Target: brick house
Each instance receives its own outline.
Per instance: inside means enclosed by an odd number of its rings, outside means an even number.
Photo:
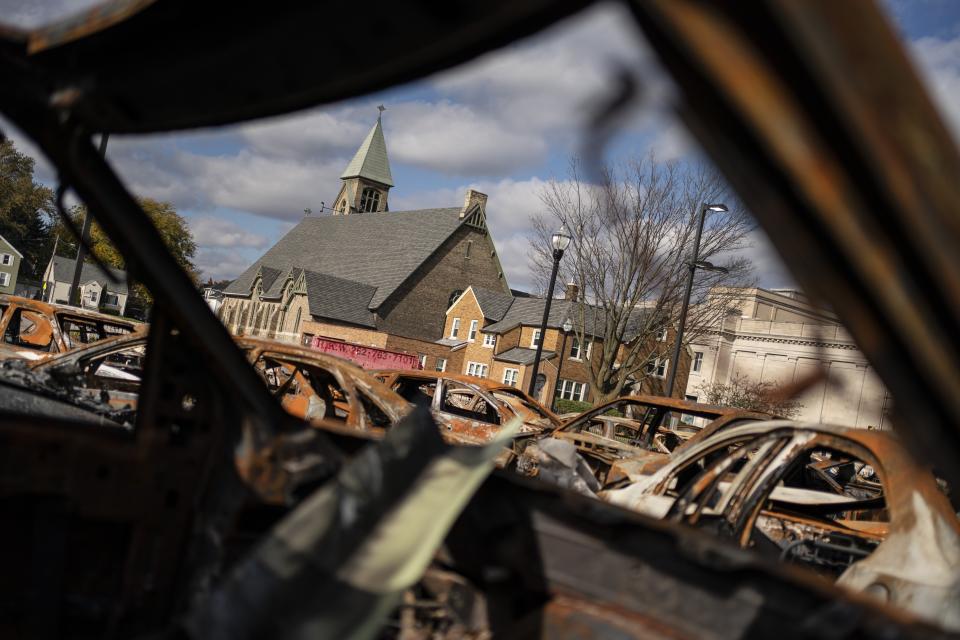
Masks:
[[[525,390],[529,387],[545,303],[544,299],[516,293],[507,294],[471,286],[447,309],[443,340],[459,356],[460,368],[456,372],[517,386]],[[565,298],[553,300],[544,338],[538,377],[542,380],[536,397],[546,405],[555,398],[593,402],[597,395],[592,387],[590,367],[602,358],[602,311],[578,301],[575,287],[569,287]],[[669,355],[652,360],[648,367],[648,375],[635,386],[634,392],[662,394],[669,364]],[[690,360],[689,349],[682,353],[674,396],[682,397]],[[654,339],[660,344],[651,345],[651,350],[667,354],[675,334],[674,329],[667,329]],[[564,325],[568,320],[573,327],[582,323],[585,335],[592,337],[581,346],[574,331],[564,331]],[[649,310],[639,308],[631,319],[636,323],[643,322]]]
[[[341,176],[342,185],[334,203],[333,215],[307,216],[225,289],[219,316],[232,333],[299,342],[317,336],[419,355],[424,369],[459,367],[458,356],[442,341],[444,312],[471,284],[507,294],[509,290],[486,221],[486,195],[469,189],[461,207],[389,212],[388,191],[393,185],[380,118],[376,123]]]

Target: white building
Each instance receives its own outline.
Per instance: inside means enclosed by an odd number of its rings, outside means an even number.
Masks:
[[[797,398],[803,405],[797,419],[861,427],[890,428],[891,398],[873,369],[832,313],[812,306],[801,293],[791,290],[743,289],[735,292],[731,310],[720,326],[691,341],[693,356],[686,392],[688,399],[696,399],[703,395],[701,384],[715,382],[727,383],[738,375],[780,386],[808,378],[822,367],[825,377]]]
[[[81,306],[86,309],[119,315],[124,315],[129,292],[126,273],[118,269],[110,269],[110,277],[94,263],[83,262],[79,283]],[[75,265],[75,259],[59,256],[53,256],[44,273],[43,280],[43,301],[68,304]]]

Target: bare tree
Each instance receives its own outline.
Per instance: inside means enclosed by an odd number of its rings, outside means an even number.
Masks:
[[[708,214],[697,259],[721,263],[729,271],[725,273],[698,270],[684,337],[685,344],[716,323],[726,312],[730,302],[722,295],[707,295],[711,288],[747,286],[753,269],[749,262],[735,253],[745,247],[754,223],[716,171],[707,165],[658,160],[651,154],[600,170],[597,180],[587,181],[577,160],[571,162],[568,179],[551,181],[540,194],[545,209],[533,218],[532,261],[535,272],[544,284],[553,265],[549,237],[562,223],[574,238],[561,263],[558,278],[578,286],[582,295],[571,320],[580,345],[592,340],[603,350],[590,361],[590,371],[598,403],[621,395],[627,387],[653,387],[647,382],[649,362],[670,357],[673,337],[665,341],[655,339],[662,329],[669,328],[672,337],[681,305],[700,209],[706,203],[724,202],[729,211]]]
[[[803,407],[802,403],[792,398],[785,397],[777,386],[769,382],[759,382],[742,375],[736,375],[727,383],[715,382],[702,384],[698,388],[706,403],[758,411],[768,413],[785,418],[794,418],[799,414]]]

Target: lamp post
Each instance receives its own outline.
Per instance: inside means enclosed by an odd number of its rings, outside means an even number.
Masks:
[[[558,387],[561,377],[562,365],[565,358],[565,351],[567,339],[569,334],[573,330],[573,325],[568,317],[564,322],[562,326],[564,334],[559,356],[559,361],[557,367],[557,377],[554,388],[554,392],[550,404],[551,410],[556,410],[556,402]]]
[[[543,316],[540,328],[540,335],[536,349],[531,378],[529,383],[528,392],[531,397],[535,397],[535,388],[547,325],[560,260],[572,240],[564,225],[552,235],[551,242],[553,249],[553,264]]]
[[[688,264],[689,272],[684,295],[668,378],[666,393],[667,398],[672,396],[680,355],[687,313],[691,296],[695,272],[699,268],[705,270],[727,273],[727,269],[723,267],[717,267],[706,261],[698,261],[699,247],[707,211],[724,212],[728,210],[725,204],[704,204],[700,211],[700,215],[691,258]]]

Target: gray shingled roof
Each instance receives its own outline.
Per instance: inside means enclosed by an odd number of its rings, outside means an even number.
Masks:
[[[368,308],[369,301],[376,291],[375,287],[307,270],[304,275],[310,314],[317,317],[327,318],[373,328],[377,328],[374,315]]]
[[[81,270],[80,285],[96,280],[105,291],[118,294],[126,294],[128,291],[126,271],[112,268],[108,269],[117,282],[111,281],[103,270],[93,263],[84,262]],[[53,256],[53,277],[54,281],[72,283],[75,263],[75,259],[59,256]]]
[[[483,332],[500,334],[521,325],[532,326],[539,326],[542,320],[545,302],[544,298],[532,298],[516,297],[504,316],[501,320],[483,328]],[[581,303],[562,299],[554,299],[550,311],[547,326],[551,328],[560,328],[566,319],[570,319],[573,324],[577,325],[581,316]],[[585,333],[589,335],[602,336],[604,327],[603,309],[589,305],[583,305],[582,309]],[[640,308],[633,311],[624,336],[629,340],[636,335],[636,328],[641,325],[644,317],[649,310]]]
[[[393,186],[392,177],[388,161],[386,145],[379,117],[375,124],[342,174],[341,179],[360,177],[375,181],[388,186]]]
[[[535,360],[536,350],[522,347],[515,347],[494,356],[495,360],[522,365],[531,365]],[[555,352],[551,351],[543,351],[541,354],[541,361],[555,357]]]
[[[493,291],[477,287],[472,287],[474,293],[485,318],[497,322],[503,319],[514,300],[513,296],[501,292]]]
[[[445,208],[400,212],[360,213],[314,217],[306,217],[225,289],[228,294],[248,294],[261,265],[283,272],[296,267],[369,286],[377,289],[368,303],[369,310],[375,310],[464,222],[459,218],[460,208]]]

